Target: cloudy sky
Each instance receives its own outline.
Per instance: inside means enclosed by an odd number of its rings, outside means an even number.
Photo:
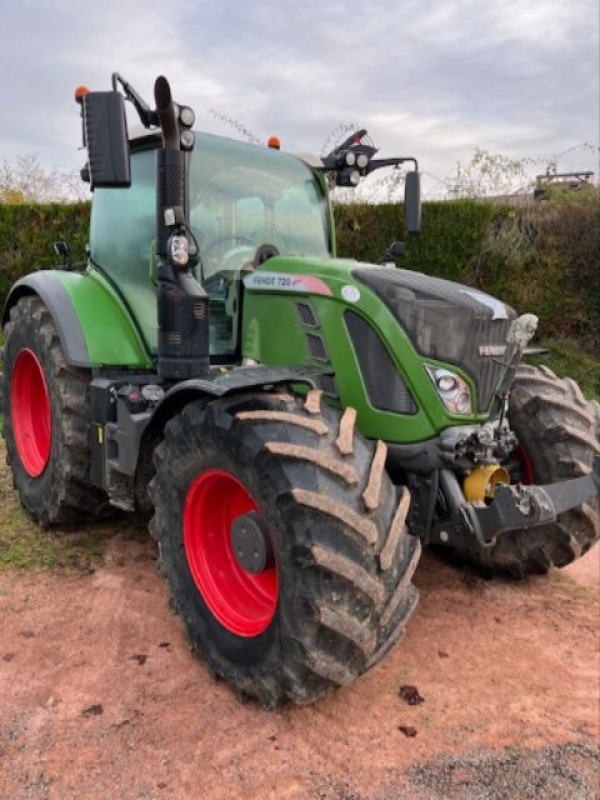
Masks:
[[[236,118],[262,137],[274,132],[281,136],[284,149],[320,151],[328,134],[341,123],[356,121],[367,127],[385,155],[417,155],[425,171],[444,178],[458,161],[467,162],[476,147],[516,157],[549,158],[583,142],[599,145],[599,0],[372,0],[362,3],[333,0],[171,0],[161,4],[144,0],[79,0],[22,0],[3,4],[0,26],[0,161],[35,151],[45,165],[67,170],[80,166],[78,112],[72,98],[73,87],[82,83],[96,89],[108,89],[111,71],[118,70],[149,99],[156,74],[165,73],[171,81],[176,99],[195,107],[199,129],[236,135],[210,114],[211,109]],[[597,168],[597,153],[578,149],[561,160],[562,168]]]

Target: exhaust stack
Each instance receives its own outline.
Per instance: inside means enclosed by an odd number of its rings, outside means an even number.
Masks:
[[[163,139],[163,147],[157,151],[156,210],[156,252],[158,260],[158,373],[163,379],[177,381],[208,376],[210,364],[209,349],[209,313],[208,296],[196,279],[193,271],[198,259],[196,243],[189,229],[189,161],[194,142],[193,135],[186,137],[186,150],[181,147],[182,136],[168,81],[161,75],[155,82],[155,102]]]

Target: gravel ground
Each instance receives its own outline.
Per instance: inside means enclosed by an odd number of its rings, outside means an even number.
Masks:
[[[491,752],[481,752],[460,758],[442,757],[422,765],[418,764],[408,771],[412,786],[424,791],[424,796],[432,800],[596,800],[600,795],[600,748],[578,743],[521,751],[516,747],[504,755]]]

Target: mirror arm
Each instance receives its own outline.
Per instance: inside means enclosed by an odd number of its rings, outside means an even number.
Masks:
[[[398,157],[392,158],[374,159],[370,161],[366,169],[366,175],[378,169],[391,166],[394,167],[409,162],[413,164],[415,171],[418,171],[418,162],[416,158],[412,157]]]
[[[125,94],[126,99],[130,101],[134,106],[139,116],[141,122],[145,128],[155,127],[159,127],[159,121],[158,114],[152,110],[134,88],[118,73],[114,72],[112,75],[112,82],[113,90],[117,92],[117,84],[120,83]]]

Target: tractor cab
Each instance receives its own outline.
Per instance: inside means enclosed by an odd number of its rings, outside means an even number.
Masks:
[[[242,279],[268,257],[277,254],[325,259],[333,255],[334,244],[326,185],[308,165],[290,154],[212,135],[197,133],[195,151],[189,154],[189,226],[201,254],[193,272],[208,294],[210,310],[210,351],[212,358],[222,364],[240,359],[241,307]],[[156,261],[155,249],[156,179],[156,150],[161,144],[160,135],[145,132],[131,137],[131,186],[127,188],[97,188],[94,193],[90,237],[90,255],[92,264],[114,283],[137,319],[148,350],[153,354],[157,352]]]

